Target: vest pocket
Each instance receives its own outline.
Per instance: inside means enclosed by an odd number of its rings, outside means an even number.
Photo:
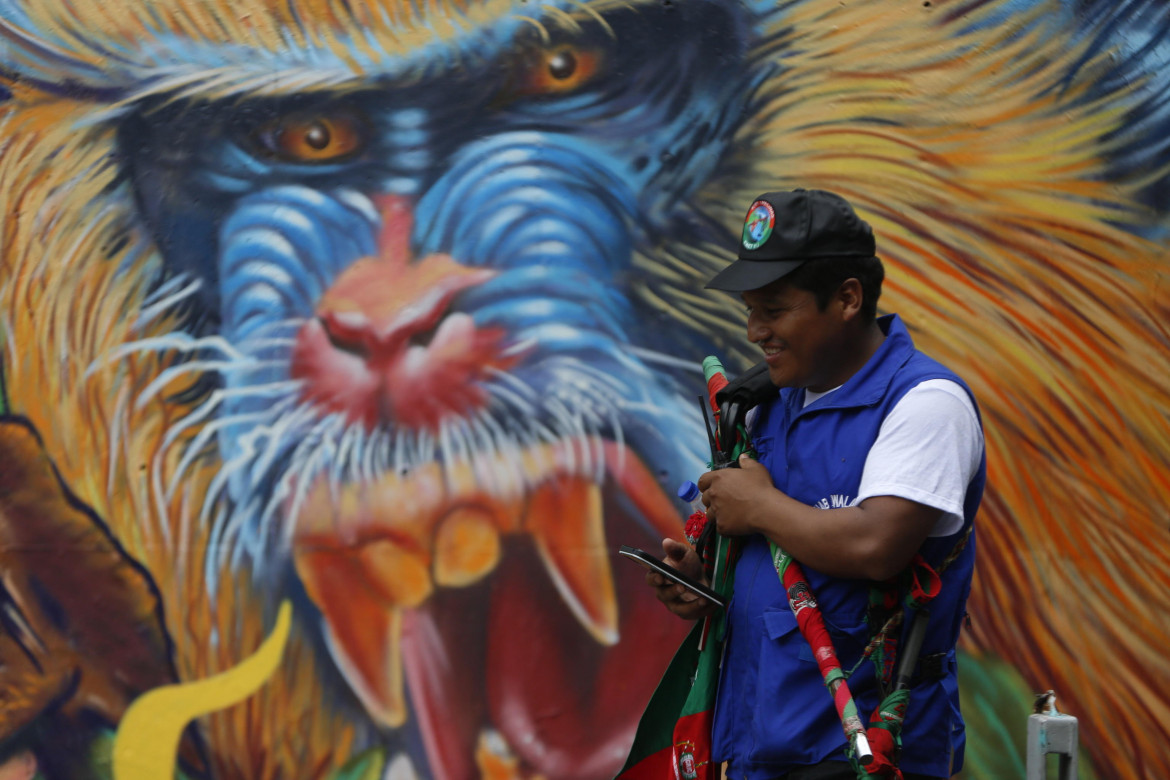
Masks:
[[[868,640],[868,628],[863,618],[821,614],[839,658],[843,663],[847,659],[854,661],[859,657]],[[790,608],[776,609],[766,609],[763,614],[766,635],[771,639],[776,640],[795,630],[801,641],[798,656],[801,660],[816,663],[811,647],[800,632],[797,620]]]
[[[796,632],[800,649],[798,655],[799,659],[812,663],[816,663],[811,648],[808,643],[799,632],[799,628],[796,618],[791,609],[786,607],[782,609],[767,609],[763,614],[766,636],[771,640],[778,640],[792,632]]]
[[[835,708],[808,643],[801,633],[795,616],[786,604],[782,607],[765,608],[762,613],[763,624],[753,718],[753,745],[748,761],[751,765],[779,767],[817,762],[844,749],[844,738]],[[863,619],[850,615],[824,615],[825,622],[844,668],[848,670],[864,648],[866,629]],[[872,678],[864,666],[854,683],[860,684],[862,679]],[[873,704],[859,702],[862,709]],[[862,715],[868,718],[869,708]]]
[[[801,633],[791,609],[786,605],[782,608],[767,608],[762,612],[763,624],[752,721],[752,746],[747,763],[758,766],[778,766],[813,763],[831,751],[842,736],[840,726],[835,724],[836,714],[808,644]]]

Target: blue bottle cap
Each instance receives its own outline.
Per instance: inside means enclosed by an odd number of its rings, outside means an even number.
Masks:
[[[689,481],[682,482],[677,491],[677,496],[685,502],[691,502],[700,497],[700,492],[695,482]]]

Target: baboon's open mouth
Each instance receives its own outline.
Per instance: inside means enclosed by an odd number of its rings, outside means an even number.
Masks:
[[[685,626],[660,610],[637,567],[611,567],[610,535],[625,543],[656,545],[658,536],[679,535],[679,512],[642,461],[626,445],[593,437],[447,464],[432,463],[365,483],[339,484],[322,475],[299,509],[294,554],[297,573],[325,618],[330,649],[358,697],[375,719],[391,728],[408,721],[407,692],[437,778],[478,776],[473,763],[486,750],[507,754],[530,771],[556,778],[597,776],[615,771],[645,702]]]

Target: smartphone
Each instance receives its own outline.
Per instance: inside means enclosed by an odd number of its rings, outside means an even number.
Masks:
[[[642,550],[625,545],[621,545],[618,551],[620,555],[627,557],[646,568],[662,575],[672,581],[682,585],[689,590],[721,607],[726,607],[726,601],[720,594],[701,583],[685,575],[654,556]]]

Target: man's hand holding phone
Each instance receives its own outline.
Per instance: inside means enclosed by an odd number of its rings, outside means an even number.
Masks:
[[[646,571],[646,583],[655,589],[657,598],[674,614],[685,619],[692,620],[702,619],[716,613],[719,607],[713,602],[654,571]],[[668,538],[663,540],[664,562],[694,580],[707,585],[701,560],[696,552],[690,545]]]

